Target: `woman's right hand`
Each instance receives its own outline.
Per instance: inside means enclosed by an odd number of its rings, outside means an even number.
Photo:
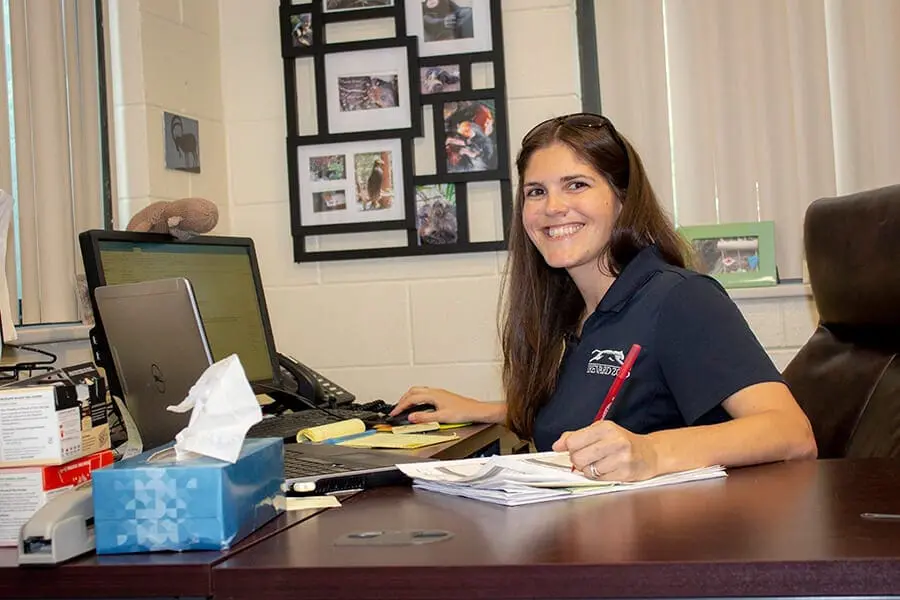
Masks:
[[[505,403],[486,403],[439,388],[420,386],[414,386],[404,393],[390,413],[393,416],[412,406],[431,405],[423,406],[423,410],[410,413],[407,418],[412,423],[428,422],[453,423],[478,422],[499,423],[505,419]],[[424,412],[429,407],[434,408],[434,412]]]

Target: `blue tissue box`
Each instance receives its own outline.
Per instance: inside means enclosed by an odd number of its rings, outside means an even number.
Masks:
[[[225,550],[276,516],[283,508],[283,441],[277,438],[245,439],[240,456],[234,464],[204,456],[176,463],[173,444],[149,451],[93,472],[93,495],[97,554],[112,554],[170,550]]]

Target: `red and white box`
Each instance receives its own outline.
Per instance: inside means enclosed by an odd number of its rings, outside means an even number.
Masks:
[[[92,471],[111,464],[113,460],[112,450],[102,450],[91,455],[79,458],[60,465],[36,467],[17,467],[0,469],[0,546],[16,546],[20,529],[36,511],[54,496],[90,479]]]
[[[91,363],[81,363],[0,387],[0,467],[20,467],[64,464],[81,457],[85,457],[111,447],[108,420],[105,381]]]

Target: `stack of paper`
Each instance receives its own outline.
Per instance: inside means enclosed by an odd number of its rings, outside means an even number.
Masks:
[[[714,466],[669,474],[638,482],[598,481],[586,478],[579,472],[572,472],[568,453],[545,452],[541,453],[499,456],[451,461],[402,464],[396,466],[413,480],[413,487],[510,506],[644,488],[716,478],[727,476],[724,467]]]

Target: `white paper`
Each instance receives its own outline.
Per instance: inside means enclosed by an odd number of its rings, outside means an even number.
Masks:
[[[6,255],[9,236],[9,231],[13,213],[13,197],[4,190],[0,190],[0,326],[2,326],[2,342],[6,343],[18,340],[13,317],[14,312],[10,303],[10,296],[6,270]]]
[[[568,453],[546,452],[449,461],[397,464],[398,468],[413,480],[413,485],[418,488],[510,506],[644,488],[716,478],[727,476],[724,467],[714,466],[669,474],[638,482],[595,481],[577,472],[572,472]]]
[[[287,497],[285,500],[285,507],[288,512],[298,510],[307,510],[311,509],[341,507],[341,501],[335,496],[329,494],[324,496],[294,497]]]
[[[262,420],[262,411],[237,355],[233,354],[210,366],[192,387],[187,397],[178,406],[168,406],[167,410],[178,413],[191,412],[188,426],[176,435],[175,444],[176,460],[183,460],[195,453],[234,463],[239,455],[247,432],[252,425]]]

